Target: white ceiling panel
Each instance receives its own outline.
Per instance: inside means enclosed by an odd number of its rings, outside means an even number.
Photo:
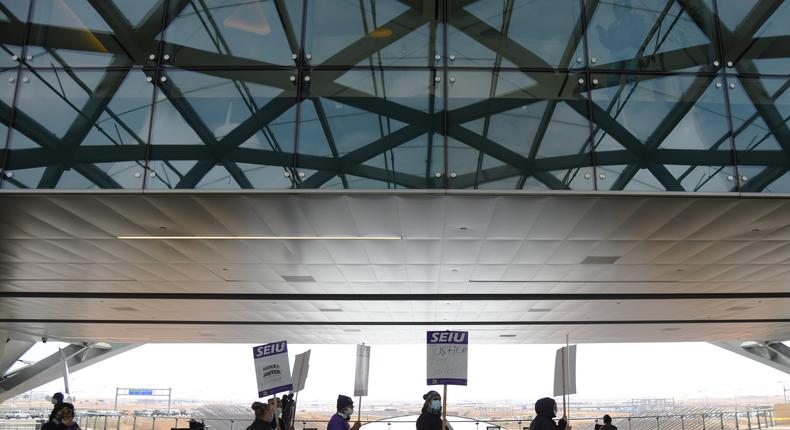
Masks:
[[[477,261],[478,264],[510,264],[513,260],[522,243],[521,241],[513,240],[504,240],[499,239],[495,240],[487,240],[483,243],[478,256]]]
[[[4,209],[0,217],[0,329],[69,340],[206,341],[244,341],[287,338],[293,342],[347,342],[385,336],[384,342],[421,341],[426,328],[463,328],[466,322],[473,335],[492,342],[552,342],[572,330],[577,342],[790,339],[790,287],[790,200],[785,198],[740,198],[733,196],[570,194],[501,194],[432,191],[393,193],[246,193],[42,193],[8,192],[0,195]],[[399,240],[119,240],[118,235],[329,236],[400,236]],[[360,300],[366,294],[385,295],[383,300]],[[650,300],[633,294],[659,294]]]
[[[554,198],[546,202],[541,213],[537,219],[532,225],[527,236],[528,239],[556,240],[563,240],[567,238],[577,225],[586,215],[588,211],[595,203],[595,199],[587,197],[568,197],[561,199]]]
[[[377,281],[382,282],[408,282],[408,274],[405,265],[401,264],[380,264],[378,265],[373,265],[372,268],[375,274]]]
[[[496,202],[494,212],[491,217],[490,223],[485,236],[490,239],[524,239],[534,223],[538,218],[548,198],[518,199],[499,198]]]
[[[441,262],[444,264],[472,264],[477,261],[483,242],[482,240],[461,240],[453,239],[451,240],[444,240],[442,248],[442,255]]]
[[[383,196],[367,195],[363,197],[359,196],[350,195],[345,197],[345,200],[357,230],[357,234],[361,236],[398,236],[402,235],[398,209],[398,202],[394,199]]]
[[[406,263],[411,264],[439,264],[442,260],[442,241],[438,240],[423,240],[407,240],[403,241]]]
[[[406,252],[404,244],[404,241],[393,241],[395,240],[379,241],[370,240],[362,242],[370,262],[373,264],[406,264]],[[438,263],[438,255],[436,260]]]
[[[547,262],[554,254],[559,247],[563,245],[563,241],[541,240],[525,240],[514,256],[513,261],[514,264],[542,264]]]
[[[625,220],[629,219],[639,208],[644,201],[631,199],[601,199],[595,200],[593,204],[575,226],[568,236],[568,239],[577,240],[593,240],[609,238],[613,232],[617,230]]]

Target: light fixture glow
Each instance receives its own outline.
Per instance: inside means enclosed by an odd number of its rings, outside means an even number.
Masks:
[[[116,238],[122,240],[402,240],[402,236],[117,236]]]

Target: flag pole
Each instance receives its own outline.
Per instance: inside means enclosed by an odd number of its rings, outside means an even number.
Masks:
[[[446,430],[447,429],[446,418],[447,396],[447,384],[444,384],[442,401],[443,399],[442,416],[442,430]]]
[[[568,355],[567,359],[564,358],[565,367],[570,365],[569,360],[569,334],[566,333],[566,346],[564,355]],[[569,398],[566,393],[568,392],[563,387],[563,391],[566,397],[564,401],[566,423],[569,418],[569,406],[567,402]],[[569,368],[568,372],[564,372],[564,376],[563,381],[565,384],[565,378],[569,372]]]

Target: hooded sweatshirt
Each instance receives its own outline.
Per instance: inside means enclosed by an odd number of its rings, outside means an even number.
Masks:
[[[536,416],[532,421],[530,425],[530,430],[565,430],[565,420],[560,420],[559,425],[555,424],[553,420],[556,416],[555,410],[556,406],[556,401],[551,398],[543,398],[536,401],[535,408]]]
[[[416,423],[416,430],[441,430],[442,428],[441,410],[437,411],[433,411],[430,406],[433,397],[427,396],[420,415]]]

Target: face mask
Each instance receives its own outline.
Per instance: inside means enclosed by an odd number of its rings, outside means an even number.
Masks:
[[[276,415],[277,417],[281,417],[282,415],[282,408],[276,408]]]
[[[53,397],[51,400],[51,403],[54,405],[58,403],[56,398]]]
[[[353,407],[349,408],[347,408],[342,411],[339,412],[339,415],[344,419],[347,421],[349,421],[351,416],[352,415],[354,411]]]
[[[430,406],[431,410],[438,412],[441,408],[441,401],[439,400],[432,400]]]

